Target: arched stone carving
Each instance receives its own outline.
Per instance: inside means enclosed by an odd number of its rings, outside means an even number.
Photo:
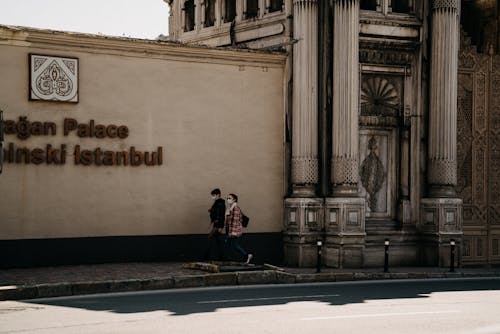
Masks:
[[[388,79],[381,77],[370,77],[364,81],[363,79],[361,90],[361,115],[370,115],[377,116],[384,115],[397,116],[400,108],[400,97],[396,88]]]

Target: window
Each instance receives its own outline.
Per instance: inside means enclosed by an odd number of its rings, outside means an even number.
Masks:
[[[269,12],[272,12],[281,11],[283,6],[283,0],[271,0],[270,3]]]
[[[190,31],[194,30],[195,24],[195,9],[194,0],[187,0],[184,2],[185,22],[184,31]]]
[[[360,5],[360,9],[365,10],[375,11],[383,13],[385,15],[389,13],[409,13],[413,11],[413,6],[414,0],[361,0]]]
[[[216,0],[205,0],[205,27],[207,27],[214,26],[215,22],[215,6]]]
[[[363,10],[373,10],[373,11],[377,10],[377,0],[361,0],[360,7]]]
[[[258,15],[258,11],[259,9],[258,4],[258,0],[246,0],[246,17],[247,19],[252,18],[256,18]]]
[[[410,10],[411,5],[410,0],[391,0],[391,6],[392,12],[399,13],[408,13],[412,10]]]
[[[235,19],[236,13],[236,0],[224,0],[225,7],[224,16],[224,22],[231,22]]]

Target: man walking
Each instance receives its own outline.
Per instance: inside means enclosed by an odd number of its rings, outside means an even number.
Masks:
[[[209,239],[209,243],[208,248],[205,255],[205,259],[211,259],[212,246],[215,240],[218,261],[219,260],[224,260],[224,239],[225,213],[226,209],[225,205],[225,201],[221,197],[221,192],[219,188],[211,190],[211,195],[214,202],[212,206],[209,210],[211,224],[212,228],[208,235]]]

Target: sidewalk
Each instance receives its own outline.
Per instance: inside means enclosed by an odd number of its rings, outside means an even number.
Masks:
[[[384,273],[382,268],[350,269],[342,269],[322,268],[320,273],[316,273],[316,268],[297,268],[266,266],[226,266],[228,271],[215,273],[197,269],[189,269],[183,268],[184,263],[114,263],[110,264],[99,264],[68,266],[14,269],[8,269],[0,271],[0,300],[12,300],[100,293],[165,289],[195,287],[231,285],[300,283],[387,279],[486,277],[500,277],[500,268],[458,268],[451,274],[447,268],[425,267],[400,267],[390,268],[390,273]]]

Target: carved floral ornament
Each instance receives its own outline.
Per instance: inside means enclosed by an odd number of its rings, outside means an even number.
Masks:
[[[379,77],[370,77],[365,80],[363,80],[361,90],[361,111],[363,115],[384,115],[397,116],[400,108],[400,100],[398,92],[395,86],[387,79]]]
[[[31,77],[30,84],[30,99],[35,100],[78,102],[78,59],[72,58],[65,58],[31,54],[30,57],[30,73]]]

